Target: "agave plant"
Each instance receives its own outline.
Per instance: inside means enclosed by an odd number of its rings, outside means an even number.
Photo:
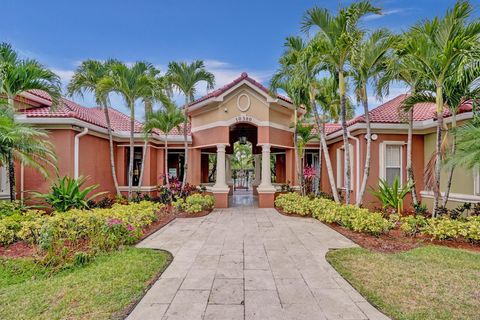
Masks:
[[[379,182],[379,186],[378,190],[371,189],[371,193],[379,199],[382,203],[384,209],[391,207],[397,211],[397,214],[401,214],[403,210],[403,200],[410,191],[412,187],[411,182],[402,187],[400,184],[398,177],[396,177],[393,182],[391,187],[386,180],[380,179]]]
[[[88,209],[88,202],[98,196],[107,193],[105,192],[101,192],[88,196],[93,190],[97,189],[99,185],[92,185],[82,189],[82,186],[86,183],[86,178],[80,177],[76,179],[66,176],[62,178],[58,178],[58,181],[52,185],[50,192],[46,194],[39,193],[35,193],[35,197],[44,200],[57,212],[65,212],[71,209]]]

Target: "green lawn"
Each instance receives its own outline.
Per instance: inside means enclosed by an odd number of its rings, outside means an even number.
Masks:
[[[50,275],[46,269],[36,266],[32,261],[19,259],[13,260],[0,259],[0,319],[108,319],[121,316],[122,312],[134,301],[142,296],[143,292],[150,280],[166,267],[170,256],[165,252],[146,249],[127,248],[123,250],[99,256],[91,263],[83,267],[72,268]]]
[[[327,256],[328,261],[360,292],[372,303],[388,315],[394,319],[480,319],[480,254],[467,251],[435,246],[426,246],[406,252],[392,254],[376,253],[360,248],[345,249],[330,251]]]

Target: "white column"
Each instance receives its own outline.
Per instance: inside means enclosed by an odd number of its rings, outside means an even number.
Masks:
[[[257,186],[260,184],[261,180],[261,165],[260,163],[261,159],[261,155],[257,154],[255,156],[254,154],[255,160],[255,178],[252,184],[253,186]]]
[[[262,151],[261,182],[257,190],[260,192],[269,192],[276,191],[274,187],[271,183],[270,157],[270,144],[263,144],[262,147]]]
[[[225,153],[225,149],[226,145],[224,144],[218,144],[217,147],[217,153],[216,174],[216,180],[215,184],[212,189],[220,191],[230,190],[226,183],[226,167],[225,160],[226,156]]]

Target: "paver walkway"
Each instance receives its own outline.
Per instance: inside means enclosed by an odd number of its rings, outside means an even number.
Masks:
[[[139,247],[166,249],[174,255],[174,260],[135,308],[127,319],[186,319],[190,320],[201,319],[241,320],[246,319],[272,320],[293,319],[388,319],[365,300],[325,261],[325,253],[331,248],[339,248],[355,246],[351,241],[314,219],[282,216],[273,209],[261,209],[248,207],[215,210],[206,217],[177,219],[142,242]]]

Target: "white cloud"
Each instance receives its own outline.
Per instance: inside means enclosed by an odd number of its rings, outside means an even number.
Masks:
[[[395,9],[391,9],[383,11],[382,12],[381,14],[373,14],[367,15],[364,17],[363,18],[364,21],[368,21],[375,20],[391,15],[404,12],[408,9],[402,8],[393,8]]]
[[[67,84],[73,76],[74,75],[74,71],[73,70],[69,70],[57,69],[53,68],[55,69],[51,69],[53,72],[59,76],[63,84]]]

